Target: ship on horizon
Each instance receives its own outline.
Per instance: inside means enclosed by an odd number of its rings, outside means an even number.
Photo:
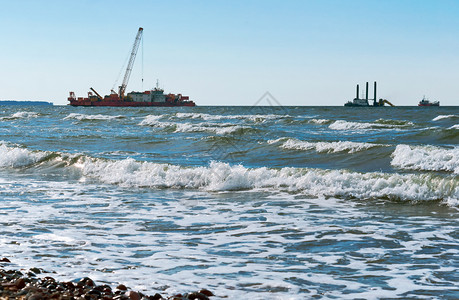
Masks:
[[[344,106],[349,107],[381,107],[387,104],[391,106],[395,106],[387,100],[385,99],[381,99],[377,100],[377,84],[375,80],[374,85],[374,97],[375,98],[371,99],[368,98],[369,84],[370,83],[366,82],[366,92],[365,99],[359,97],[359,84],[357,84],[356,91],[356,96],[352,101],[348,101],[348,102],[344,104]],[[369,101],[373,101],[372,105],[371,106]]]
[[[430,102],[430,100],[428,100],[424,95],[423,98],[418,104],[418,106],[440,106],[440,105],[439,101]]]
[[[68,97],[69,105],[74,106],[99,106],[122,107],[135,107],[158,106],[172,107],[175,106],[196,106],[195,102],[190,100],[188,96],[183,96],[180,94],[164,94],[164,90],[159,88],[158,82],[156,88],[142,92],[131,92],[125,95],[126,90],[129,79],[143,32],[143,28],[139,27],[131,52],[130,58],[125,73],[123,81],[117,93],[112,89],[110,94],[103,97],[91,87],[87,97],[76,97],[74,92],[70,92],[70,96]]]

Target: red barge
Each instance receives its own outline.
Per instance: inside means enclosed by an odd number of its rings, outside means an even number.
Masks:
[[[431,101],[427,99],[426,100],[425,95],[422,100],[418,103],[418,106],[440,106],[439,101],[429,102]]]
[[[160,106],[164,107],[183,106],[197,106],[194,102],[190,100],[188,96],[183,96],[180,94],[164,94],[164,90],[160,89],[158,85],[154,89],[142,92],[131,92],[125,95],[127,85],[133,66],[137,51],[139,46],[143,31],[143,28],[139,28],[131,53],[128,65],[124,77],[123,82],[119,88],[118,93],[112,89],[110,94],[103,97],[92,88],[90,88],[91,92],[88,92],[88,97],[75,97],[75,92],[70,92],[69,105],[74,106],[98,106],[121,107],[137,107]]]
[[[70,106],[101,106],[124,107],[136,107],[159,106],[165,107],[182,106],[196,106],[195,102],[191,101],[188,96],[183,96],[180,94],[164,94],[164,90],[157,88],[150,91],[140,92],[134,92],[128,93],[126,97],[121,98],[117,93],[113,93],[102,98],[102,97],[95,95],[91,92],[88,92],[88,97],[80,97],[76,98],[74,92],[70,92],[70,96],[68,99]]]

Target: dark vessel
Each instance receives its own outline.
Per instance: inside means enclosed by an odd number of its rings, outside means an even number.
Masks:
[[[359,86],[357,83],[356,94],[356,98],[344,104],[344,106],[351,107],[380,107],[385,105],[386,104],[390,105],[391,106],[395,106],[387,100],[385,99],[381,99],[377,100],[377,84],[378,83],[374,82],[374,98],[372,99],[368,99],[368,93],[369,85],[367,81],[366,83],[366,94],[365,99],[359,98]],[[369,101],[373,101],[374,102],[370,105]]]
[[[189,96],[183,96],[180,94],[164,94],[164,90],[160,89],[158,85],[154,89],[142,92],[131,92],[125,95],[127,85],[133,66],[137,51],[139,46],[143,31],[143,28],[140,27],[136,36],[124,77],[123,82],[119,88],[118,93],[112,89],[110,94],[103,97],[92,88],[90,88],[91,92],[88,92],[88,97],[75,97],[75,92],[70,92],[69,105],[74,106],[102,106],[125,107],[165,106],[167,107],[178,106],[197,106],[194,102],[189,100]]]

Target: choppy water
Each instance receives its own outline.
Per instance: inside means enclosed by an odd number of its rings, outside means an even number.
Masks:
[[[88,276],[100,283],[124,283],[134,289],[169,294],[207,288],[222,298],[236,299],[385,298],[454,299],[459,297],[459,133],[459,107],[418,108],[266,107],[124,108],[97,108],[0,106],[0,244],[3,256],[9,257],[18,268],[39,267],[55,273],[55,277],[68,280]]]

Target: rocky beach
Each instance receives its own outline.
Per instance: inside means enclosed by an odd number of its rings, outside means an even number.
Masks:
[[[72,281],[58,281],[52,277],[46,271],[39,268],[32,268],[28,270],[14,270],[7,268],[11,261],[5,257],[0,260],[0,299],[41,300],[49,299],[68,300],[86,300],[101,299],[108,300],[112,299],[129,300],[158,300],[162,299],[179,300],[207,300],[214,294],[205,288],[198,291],[182,294],[178,294],[167,296],[157,293],[153,295],[146,295],[141,292],[134,291],[122,284],[120,284],[114,289],[107,284],[97,285],[91,278],[87,277],[76,279]]]

